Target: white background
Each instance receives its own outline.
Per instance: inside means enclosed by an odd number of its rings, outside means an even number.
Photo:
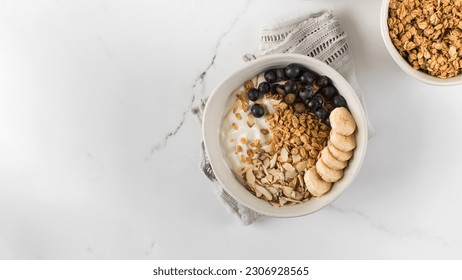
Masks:
[[[18,1],[0,0],[0,259],[240,259],[462,259],[462,183],[461,120],[462,86],[444,87],[429,86],[410,78],[393,61],[382,43],[379,26],[380,0],[286,1],[266,0],[232,1],[197,0],[193,1]],[[328,9],[341,20],[356,63],[358,79],[366,99],[369,116],[378,134],[371,140],[363,167],[355,183],[331,206],[312,215],[290,219],[264,218],[246,228],[215,199],[214,187],[199,170],[200,126],[190,112],[191,107],[210,93],[220,80],[244,64],[241,55],[257,51],[259,24],[275,19],[283,19]]]

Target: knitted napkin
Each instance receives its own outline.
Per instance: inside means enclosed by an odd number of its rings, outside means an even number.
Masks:
[[[282,22],[271,22],[263,25],[260,34],[260,41],[259,52],[255,54],[247,54],[243,56],[244,61],[249,61],[265,55],[279,53],[297,53],[309,56],[325,62],[336,70],[353,86],[365,109],[364,100],[356,80],[354,68],[354,62],[346,40],[347,35],[341,28],[340,23],[333,15],[331,11],[312,15],[298,17],[288,21]],[[214,174],[208,159],[203,142],[202,142],[200,155],[201,161],[200,166],[206,176],[215,183],[217,196],[229,210],[237,216],[245,226],[254,222],[262,215],[251,210],[239,203],[226,192],[219,184]],[[200,104],[191,111],[197,116],[199,121],[202,121],[202,115],[207,99],[203,99]],[[368,120],[369,138],[373,133],[373,129]]]

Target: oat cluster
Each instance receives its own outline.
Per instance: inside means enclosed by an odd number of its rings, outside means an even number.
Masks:
[[[388,24],[390,37],[393,43],[399,52],[411,65],[415,69],[421,70],[434,76],[444,79],[456,76],[460,73],[462,66],[461,58],[462,54],[462,0],[391,0],[389,6],[389,11]]]

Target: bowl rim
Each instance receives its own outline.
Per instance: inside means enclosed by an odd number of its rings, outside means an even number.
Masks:
[[[202,129],[204,144],[212,169],[218,182],[229,195],[239,203],[256,212],[267,216],[280,217],[293,217],[302,216],[313,213],[322,209],[338,198],[345,189],[351,185],[361,168],[367,149],[367,123],[364,109],[358,96],[348,81],[334,69],[325,63],[314,58],[298,54],[273,54],[260,57],[244,65],[221,81],[210,94],[204,110]],[[347,100],[349,107],[354,106],[356,115],[357,127],[361,128],[356,136],[360,152],[355,152],[354,164],[349,164],[342,179],[347,178],[343,183],[337,182],[336,188],[309,205],[305,206],[310,202],[300,204],[295,206],[273,207],[269,203],[258,198],[246,190],[242,184],[238,182],[226,161],[222,151],[220,138],[220,129],[224,113],[222,109],[218,108],[215,103],[224,102],[219,98],[229,100],[233,91],[227,92],[220,89],[230,87],[237,88],[252,76],[265,70],[255,71],[261,67],[268,69],[288,64],[297,62],[308,67],[321,74],[328,72],[328,76],[337,85],[341,85],[343,95]],[[240,82],[230,82],[245,74],[246,79]],[[247,194],[240,196],[235,190],[239,188],[240,193],[243,188]],[[229,174],[233,175],[234,180],[229,181]],[[219,121],[216,120],[215,116],[220,116]],[[225,98],[219,95],[226,95]]]
[[[380,25],[382,38],[389,53],[393,59],[398,65],[402,70],[410,76],[415,78],[422,82],[430,85],[445,86],[457,85],[462,83],[462,74],[459,74],[458,76],[446,79],[442,79],[431,75],[419,70],[414,69],[400,54],[394,45],[389,35],[389,31],[387,22],[388,18],[388,9],[390,0],[383,0],[382,2],[380,19]]]

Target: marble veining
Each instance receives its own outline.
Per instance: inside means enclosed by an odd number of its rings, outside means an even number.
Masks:
[[[94,251],[89,245],[87,248],[87,252],[92,256],[92,258],[100,259],[104,259],[96,253]]]
[[[207,75],[208,71],[213,67],[221,45],[223,40],[233,29],[238,21],[248,8],[252,1],[253,0],[247,0],[244,6],[240,12],[236,16],[232,21],[226,31],[221,34],[217,40],[214,48],[213,55],[209,63],[205,69],[197,76],[192,86],[193,95],[190,102],[185,110],[183,110],[181,119],[179,124],[173,129],[164,136],[162,140],[154,145],[151,150],[150,153],[146,159],[150,160],[155,152],[167,146],[169,138],[176,135],[183,125],[187,117],[195,103],[197,95],[196,88],[200,86],[200,96],[203,97],[206,91],[205,82]]]
[[[225,32],[221,34],[216,43],[214,49],[214,53],[210,62],[204,71],[201,72],[196,79],[192,87],[193,89],[197,87],[199,84],[202,84],[206,77],[207,73],[214,64],[219,50],[223,40],[233,29],[242,16],[247,10],[249,6],[253,0],[247,0],[247,1],[242,9],[237,15],[231,23],[229,27]]]
[[[188,106],[183,112],[182,115],[180,122],[174,129],[169,132],[164,136],[163,140],[154,145],[151,150],[150,153],[146,159],[146,160],[150,160],[152,157],[154,153],[167,146],[168,141],[171,137],[176,135],[183,125],[185,121],[187,116],[190,112],[193,106],[196,97],[197,96],[193,95],[189,105]]]

